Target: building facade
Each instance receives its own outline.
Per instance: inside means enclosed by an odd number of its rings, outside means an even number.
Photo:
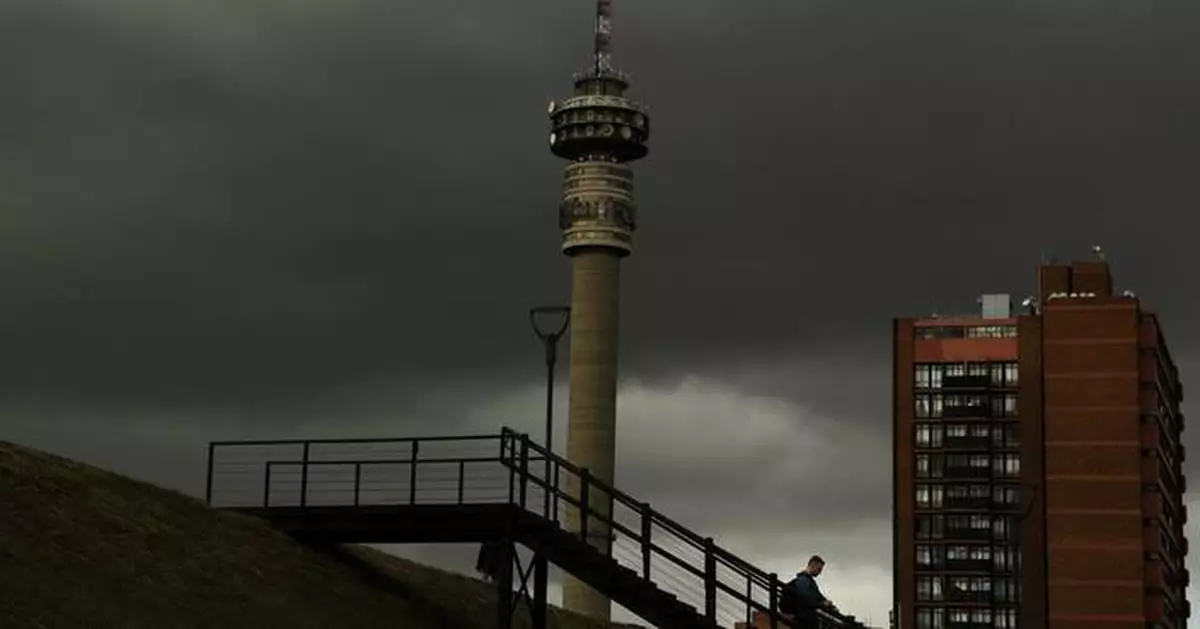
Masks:
[[[1007,295],[984,295],[978,314],[894,320],[893,434],[894,625],[899,629],[1185,629],[1188,616],[1184,493],[1182,387],[1157,318],[1130,293],[1114,294],[1109,265],[1099,260],[1039,267],[1039,293],[1015,312]]]

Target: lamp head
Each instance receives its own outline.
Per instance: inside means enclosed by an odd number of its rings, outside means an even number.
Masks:
[[[538,337],[544,340],[557,338],[563,335],[570,323],[570,308],[565,306],[543,306],[530,309],[529,314],[531,326]]]

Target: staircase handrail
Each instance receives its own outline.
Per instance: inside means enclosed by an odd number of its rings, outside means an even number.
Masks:
[[[649,579],[649,554],[655,552],[681,568],[705,580],[706,615],[715,622],[715,596],[718,591],[724,592],[752,609],[769,614],[772,622],[793,625],[779,612],[778,603],[784,585],[777,575],[764,570],[704,537],[625,492],[594,476],[585,468],[574,464],[534,441],[526,434],[504,427],[501,436],[501,462],[520,477],[520,506],[525,507],[526,484],[530,482],[578,509],[581,523],[593,518],[636,541],[642,547],[644,578]],[[703,553],[705,569],[697,568],[649,539],[650,524],[657,524]],[[610,510],[607,515],[590,510],[588,496],[592,490],[598,490],[640,514],[642,518],[642,531],[635,531],[617,521]],[[557,469],[554,480],[541,478],[527,465],[534,460],[551,462],[554,467],[568,472],[580,479],[581,498],[574,497],[559,486]],[[767,591],[767,603],[755,600],[753,595],[722,582],[715,573],[718,561],[746,579],[745,586],[751,591],[754,584]],[[819,614],[836,626],[847,621],[841,615],[820,610]],[[581,533],[586,536],[586,524]]]

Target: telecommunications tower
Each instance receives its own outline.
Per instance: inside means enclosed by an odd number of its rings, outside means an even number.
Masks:
[[[566,160],[563,197],[559,211],[559,225],[562,232],[561,249],[572,261],[569,418],[567,456],[574,464],[588,469],[594,478],[612,484],[614,474],[615,450],[619,280],[619,261],[631,253],[637,210],[633,194],[633,173],[628,164],[647,155],[649,121],[645,107],[624,96],[630,84],[629,77],[611,67],[611,0],[597,0],[593,61],[588,69],[574,75],[574,95],[549,105],[551,152]],[[563,605],[569,609],[605,620],[610,617],[610,600],[582,582],[568,577],[564,584]],[[612,532],[601,522],[588,520],[589,543],[607,554]],[[595,500],[590,508],[611,513],[611,498]],[[579,530],[579,512],[569,509],[567,523],[570,529]]]

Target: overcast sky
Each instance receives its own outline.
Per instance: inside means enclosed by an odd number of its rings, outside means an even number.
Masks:
[[[568,262],[558,253],[557,208],[562,164],[547,152],[546,101],[569,94],[570,74],[588,61],[592,9],[588,0],[463,0],[417,3],[406,0],[0,0],[0,329],[4,330],[0,435],[196,493],[203,473],[204,442],[212,438],[431,434],[511,426],[541,430],[541,353],[524,320],[527,307],[568,298]],[[1084,257],[1093,243],[1107,249],[1120,289],[1132,289],[1160,313],[1185,378],[1200,371],[1200,307],[1187,277],[1200,269],[1194,214],[1200,202],[1200,6],[1189,0],[1010,0],[987,2],[916,0],[663,0],[615,3],[615,62],[635,76],[634,96],[653,107],[652,153],[636,170],[641,209],[635,255],[624,262],[618,482],[769,567],[789,574],[813,551],[829,558],[825,589],[843,608],[883,625],[890,602],[888,343],[892,315],[973,309],[980,292],[1030,293],[1041,256]]]

